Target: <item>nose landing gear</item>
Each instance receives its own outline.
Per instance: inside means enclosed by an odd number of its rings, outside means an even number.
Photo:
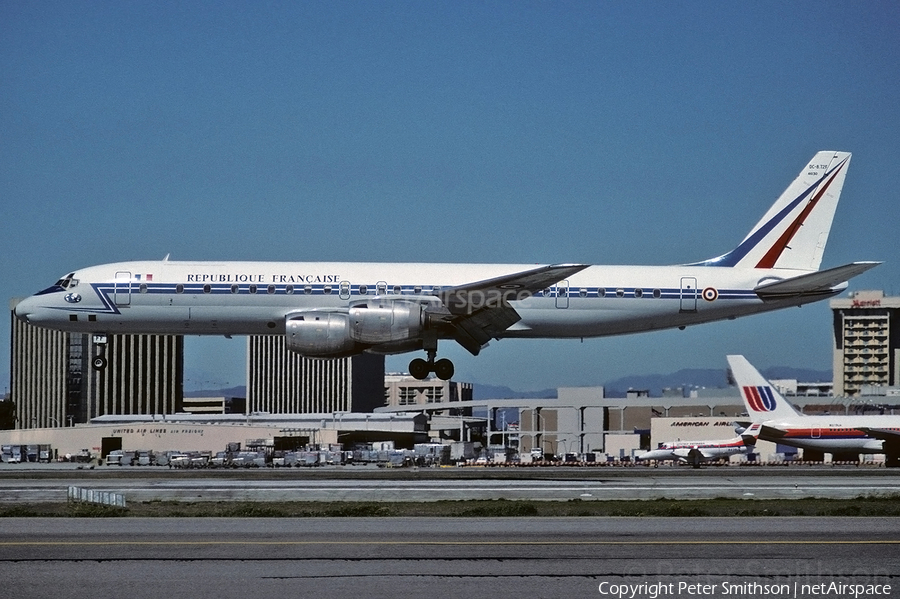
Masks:
[[[98,353],[92,358],[92,366],[95,370],[100,371],[106,368],[107,364],[107,360],[105,356],[105,351],[108,340],[107,336],[102,334],[94,334],[92,340],[94,346],[98,349]]]

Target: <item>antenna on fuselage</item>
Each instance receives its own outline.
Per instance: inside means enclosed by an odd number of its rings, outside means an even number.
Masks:
[[[167,253],[163,259],[163,262],[167,262],[169,261],[170,253]]]

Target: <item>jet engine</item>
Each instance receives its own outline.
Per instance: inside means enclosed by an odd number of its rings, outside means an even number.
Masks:
[[[359,342],[370,345],[374,345],[408,340],[420,337],[425,327],[425,306],[419,303],[404,301],[392,301],[377,305],[361,304],[353,306],[349,309],[350,325],[350,337]]]
[[[332,358],[355,354],[380,345],[394,346],[401,351],[408,351],[409,347],[402,347],[402,342],[420,339],[426,327],[426,303],[395,300],[390,302],[357,304],[344,311],[311,311],[291,314],[286,321],[286,345],[289,350],[310,357]]]
[[[291,316],[286,322],[286,346],[288,350],[309,357],[321,357],[325,358],[340,357],[358,353],[366,348],[358,347],[356,342],[350,336],[350,322],[349,315],[345,312],[310,312]]]

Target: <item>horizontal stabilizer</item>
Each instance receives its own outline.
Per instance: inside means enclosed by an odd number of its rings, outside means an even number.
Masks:
[[[807,274],[758,286],[754,290],[761,299],[772,298],[778,298],[787,296],[810,295],[834,292],[838,290],[838,286],[852,278],[869,270],[882,262],[855,262],[846,265]]]

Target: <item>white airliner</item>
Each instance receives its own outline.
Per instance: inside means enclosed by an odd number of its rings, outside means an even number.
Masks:
[[[308,357],[331,358],[366,352],[389,354],[424,350],[428,359],[416,358],[409,365],[410,374],[423,379],[431,372],[446,380],[453,375],[453,365],[447,358],[435,361],[439,340],[452,339],[476,356],[491,338],[576,338],[608,336],[686,326],[806,304],[832,296],[845,289],[847,280],[879,264],[875,262],[858,262],[818,271],[850,159],[850,153],[823,151],[814,156],[738,247],[718,257],[689,264],[670,266],[593,266],[582,264],[531,265],[284,262],[192,262],[160,261],[126,262],[85,268],[65,274],[56,284],[17,304],[15,315],[31,324],[68,331],[92,333],[101,341],[104,334],[125,333],[229,335],[285,334],[287,349]],[[106,361],[98,353],[94,366],[101,369]]]
[[[690,464],[695,468],[699,468],[701,463],[726,459],[733,455],[750,453],[755,445],[761,424],[753,423],[734,438],[725,440],[707,441],[675,441],[661,443],[658,448],[636,456],[637,460],[677,461]]]
[[[741,392],[749,416],[760,425],[759,439],[808,450],[824,452],[857,458],[859,453],[886,454],[886,466],[895,467],[900,466],[900,415],[805,415],[796,410],[743,356],[730,354],[727,358],[733,378]]]

